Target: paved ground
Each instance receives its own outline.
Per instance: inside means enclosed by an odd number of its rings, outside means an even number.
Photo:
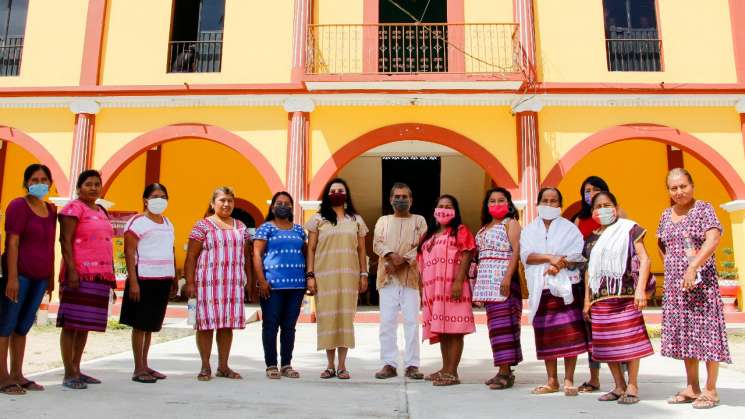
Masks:
[[[632,407],[594,401],[598,394],[567,398],[562,395],[532,396],[528,391],[544,379],[543,364],[535,360],[531,328],[524,328],[523,339],[526,361],[518,367],[516,388],[505,391],[490,391],[481,382],[493,375],[486,329],[480,325],[477,335],[468,336],[461,371],[463,385],[446,388],[436,388],[425,382],[408,382],[399,378],[386,381],[375,380],[372,376],[378,365],[377,325],[369,324],[357,325],[358,349],[351,350],[349,364],[353,379],[347,382],[336,380],[326,381],[316,378],[325,365],[323,354],[315,351],[315,324],[299,324],[295,364],[304,377],[299,380],[270,381],[265,378],[260,339],[260,323],[254,323],[235,336],[232,367],[244,374],[243,381],[216,379],[204,384],[195,380],[199,364],[193,337],[173,341],[155,346],[151,351],[152,365],[169,375],[168,380],[151,385],[133,383],[129,380],[132,367],[129,353],[111,356],[86,363],[84,371],[102,379],[105,383],[83,391],[61,389],[61,371],[55,370],[36,375],[35,379],[47,386],[47,391],[14,398],[0,397],[0,418],[47,418],[208,418],[269,417],[347,418],[357,417],[466,418],[498,417],[521,418],[671,418],[683,415],[693,418],[744,418],[745,411],[745,374],[727,368],[721,371],[720,390],[723,405],[712,411],[694,411],[689,405],[669,406],[663,401],[684,384],[682,363],[656,356],[642,361],[641,403]],[[428,373],[438,368],[439,347],[424,345],[423,350],[423,370]],[[577,381],[586,378],[586,361],[581,359]],[[606,387],[611,379],[605,370],[603,378]]]

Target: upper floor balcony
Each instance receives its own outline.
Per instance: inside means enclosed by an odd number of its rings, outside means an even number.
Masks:
[[[309,26],[307,42],[306,81],[311,89],[314,82],[320,85],[326,82],[338,87],[343,82],[351,84],[350,88],[361,87],[375,87],[375,83],[384,81],[389,88],[392,81],[399,81],[408,86],[416,86],[410,82],[450,82],[449,87],[458,84],[464,88],[477,83],[482,86],[489,82],[495,89],[518,89],[524,80],[517,24],[511,23],[378,23],[374,24],[314,24]]]

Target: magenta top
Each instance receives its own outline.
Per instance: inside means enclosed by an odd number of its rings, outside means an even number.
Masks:
[[[41,217],[34,213],[25,198],[19,197],[10,202],[6,210],[5,227],[5,253],[2,257],[3,272],[7,273],[7,254],[9,235],[14,234],[19,236],[18,274],[28,279],[37,280],[48,280],[54,271],[54,244],[56,233],[56,209],[54,205],[46,203],[47,208],[49,213],[47,217]]]
[[[102,207],[93,209],[78,199],[68,203],[61,211],[60,216],[75,217],[78,221],[73,238],[73,253],[74,263],[81,281],[94,281],[115,282],[113,267],[113,228],[109,219],[108,215]],[[60,278],[61,283],[65,282],[64,268]]]

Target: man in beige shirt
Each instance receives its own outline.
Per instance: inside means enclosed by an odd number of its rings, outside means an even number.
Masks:
[[[397,376],[398,354],[399,350],[397,344],[398,312],[403,313],[405,346],[404,364],[406,376],[413,379],[423,379],[423,374],[419,372],[420,360],[419,312],[420,302],[420,277],[416,262],[418,243],[427,230],[426,220],[421,216],[409,213],[412,202],[412,191],[405,183],[396,183],[391,190],[390,201],[395,213],[379,218],[375,226],[373,248],[374,252],[380,257],[377,274],[377,286],[380,296],[380,326],[379,333],[381,352],[382,369],[375,374],[375,378],[384,379]]]

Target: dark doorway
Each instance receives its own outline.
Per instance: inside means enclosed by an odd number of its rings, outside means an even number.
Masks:
[[[379,62],[378,72],[391,73],[447,72],[447,0],[379,0],[379,47],[378,54]],[[413,25],[418,22],[424,23],[424,25]]]
[[[441,159],[436,156],[390,156],[381,158],[382,168],[382,201],[381,206],[383,214],[391,214],[393,211],[391,207],[389,198],[391,189],[394,183],[403,182],[410,186],[413,192],[413,203],[411,212],[428,218],[435,201],[440,193]]]

